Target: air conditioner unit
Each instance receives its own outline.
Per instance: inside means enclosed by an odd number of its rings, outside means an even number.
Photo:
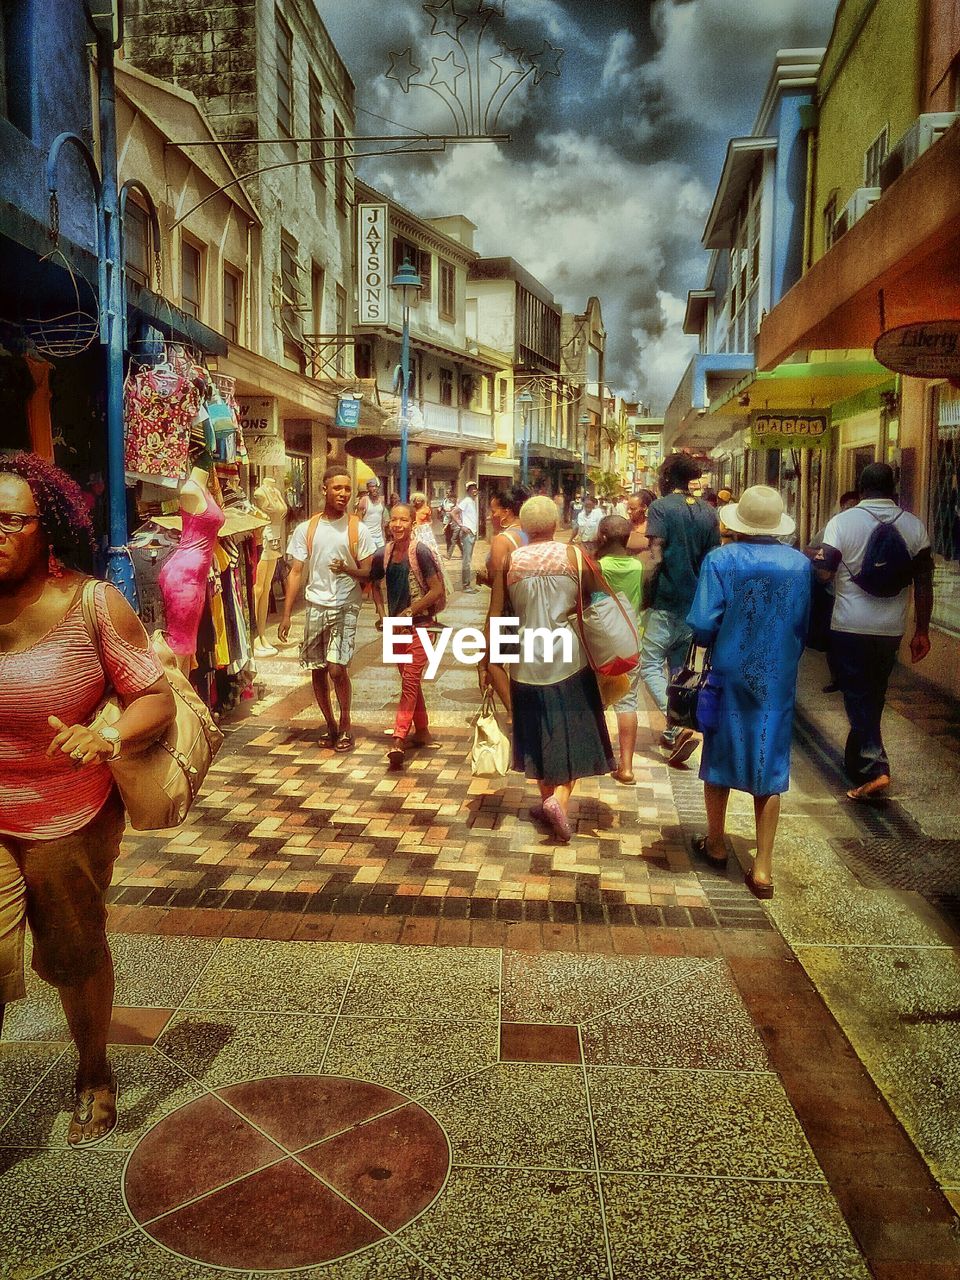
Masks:
[[[880,197],[881,193],[880,188],[872,187],[863,187],[856,190],[848,201],[841,215],[846,222],[845,231],[849,229],[858,222]]]
[[[886,158],[880,170],[880,190],[885,191],[934,143],[960,118],[960,112],[941,112],[922,114]]]

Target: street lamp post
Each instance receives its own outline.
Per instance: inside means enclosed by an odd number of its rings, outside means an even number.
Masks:
[[[529,388],[525,387],[517,397],[516,402],[521,407],[523,431],[522,444],[522,462],[521,481],[524,486],[528,485],[529,475],[529,412],[534,400]]]
[[[409,478],[408,455],[408,435],[409,429],[408,412],[410,372],[409,319],[410,307],[417,304],[422,286],[422,280],[413,264],[406,258],[392,280],[392,286],[397,292],[401,300],[403,319],[400,363],[397,372],[401,393],[400,425],[401,429],[400,482],[400,500],[405,503],[408,498]]]

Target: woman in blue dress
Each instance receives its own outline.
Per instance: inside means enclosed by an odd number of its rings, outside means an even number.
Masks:
[[[772,854],[780,810],[780,795],[788,789],[791,744],[798,663],[804,647],[812,590],[812,566],[803,554],[776,540],[793,533],[795,523],[785,512],[780,494],[765,485],[747,489],[738,503],[725,506],[719,513],[722,524],[734,540],[708,553],[702,565],[696,595],[687,620],[699,644],[712,646],[712,668],[720,688],[719,716],[714,718],[715,728],[705,727],[700,777],[704,783],[708,830],[696,846],[714,866],[726,865],[725,816],[731,788],[754,796],[757,847],[753,867],[746,874],[747,887],[760,899],[773,897]]]

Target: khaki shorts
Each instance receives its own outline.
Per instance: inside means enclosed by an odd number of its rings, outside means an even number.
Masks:
[[[107,916],[105,900],[124,830],[124,810],[115,790],[97,816],[87,825],[71,835],[48,840],[31,840],[0,834],[0,1004],[25,996],[24,963],[25,922],[29,922],[34,944],[32,967],[39,977],[55,986],[76,986],[97,972],[109,954],[105,928]]]
[[[305,612],[304,635],[300,653],[300,666],[309,669],[324,669],[331,664],[348,666],[354,654],[360,603],[327,608],[308,604]]]

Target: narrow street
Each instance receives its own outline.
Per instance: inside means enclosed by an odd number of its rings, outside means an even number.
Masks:
[[[741,883],[753,836],[749,797],[736,804],[731,824],[737,857],[723,876],[691,860],[691,838],[703,828],[697,769],[667,770],[651,727],[641,729],[636,790],[602,778],[581,787],[573,842],[558,847],[527,819],[531,790],[518,778],[472,780],[467,759],[476,675],[447,661],[427,695],[437,746],[417,751],[402,774],[385,773],[385,741],[398,679],[380,665],[380,641],[364,608],[355,666],[357,749],[345,759],[315,745],[320,721],[292,645],[260,668],[267,695],[232,725],[201,802],[174,836],[128,834],[112,888],[111,929],[119,978],[111,1050],[121,1085],[121,1123],[105,1144],[83,1153],[64,1150],[73,1056],[54,994],[35,981],[27,1003],[9,1008],[0,1064],[4,1276],[79,1278],[296,1275],[321,1280],[690,1278],[942,1280],[960,1274],[956,1210],[960,1203],[960,1053],[956,1039],[958,770],[947,716],[933,737],[916,690],[902,684],[888,718],[899,786],[885,807],[860,809],[838,802],[842,706],[821,696],[819,658],[808,659],[795,757],[775,863],[777,898],[761,907]],[[478,622],[486,597],[455,594],[444,618],[454,626]]]

